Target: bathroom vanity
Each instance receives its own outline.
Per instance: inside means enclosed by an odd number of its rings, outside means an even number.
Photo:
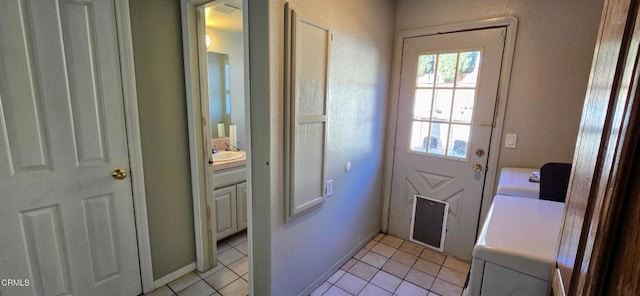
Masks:
[[[246,156],[241,158],[228,161],[216,162],[213,164],[214,176],[214,192],[213,201],[207,201],[215,204],[216,234],[216,239],[220,240],[247,228],[247,194],[246,171]]]

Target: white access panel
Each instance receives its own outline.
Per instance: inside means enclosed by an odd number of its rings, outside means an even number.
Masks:
[[[539,199],[540,183],[529,182],[529,176],[531,176],[534,171],[539,172],[540,168],[522,168],[505,167],[501,171],[496,194],[501,195],[514,196]]]

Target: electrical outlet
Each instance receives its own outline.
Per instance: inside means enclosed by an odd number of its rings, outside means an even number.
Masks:
[[[334,180],[330,179],[326,181],[326,195],[327,197],[332,195],[333,193],[333,181]]]

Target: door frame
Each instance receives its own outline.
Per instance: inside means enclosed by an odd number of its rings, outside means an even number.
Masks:
[[[499,77],[498,96],[496,102],[496,108],[494,116],[495,124],[491,136],[491,143],[489,149],[489,154],[481,205],[478,227],[479,229],[487,213],[495,191],[495,184],[499,173],[497,169],[507,100],[509,83],[514,53],[518,20],[512,16],[508,16],[470,22],[430,27],[404,31],[397,33],[395,40],[389,106],[388,110],[387,133],[384,171],[383,194],[383,201],[381,231],[387,233],[389,225],[391,198],[391,189],[393,174],[397,125],[401,70],[404,40],[408,38],[420,37],[464,31],[502,27],[506,28],[506,34],[502,60],[501,72]]]
[[[115,0],[115,10],[117,29],[117,35],[121,75],[127,145],[129,160],[129,167],[134,213],[139,261],[142,286],[142,292],[147,293],[153,290],[153,274],[148,221],[141,140],[137,92],[135,72],[129,0]]]

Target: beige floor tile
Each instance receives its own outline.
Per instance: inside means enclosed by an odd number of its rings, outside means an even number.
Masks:
[[[402,281],[402,279],[383,271],[379,271],[371,280],[370,283],[371,283],[386,290],[390,292],[394,292],[400,284]]]
[[[410,267],[408,266],[393,260],[389,260],[383,265],[382,270],[391,274],[397,277],[402,278],[407,274],[410,269]]]
[[[174,295],[174,293],[169,287],[165,285],[147,294],[144,294],[144,296],[170,296]]]
[[[202,280],[188,287],[181,291],[176,295],[180,296],[208,296],[213,294],[216,292],[212,287],[208,285],[205,281]]]
[[[424,248],[424,249],[420,255],[420,258],[422,258],[438,264],[441,265],[443,264],[447,256],[443,254],[427,248]]]
[[[366,249],[371,250],[377,243],[378,245],[378,242],[374,240],[371,240],[371,241],[367,243],[364,247]]]
[[[369,282],[378,271],[378,269],[366,263],[362,262],[358,261],[360,262],[355,263],[354,266],[349,269],[349,273],[351,273]]]
[[[245,255],[233,248],[232,248],[218,254],[217,260],[227,266],[243,257],[245,257]]]
[[[331,286],[328,291],[323,294],[323,296],[349,296],[352,295],[336,286]]]
[[[402,245],[401,245],[399,249],[403,251],[416,256],[420,256],[424,247],[410,241],[404,241]]]
[[[246,241],[235,246],[234,248],[241,252],[242,254],[247,255],[248,253],[248,242]]]
[[[220,270],[225,267],[222,263],[218,262],[218,264],[207,271],[206,271],[202,273],[198,271],[195,271],[195,273],[203,279],[216,272]]]
[[[324,282],[309,295],[311,296],[320,296],[326,292],[332,285],[331,283],[324,281],[326,282]]]
[[[369,251],[362,257],[361,261],[362,261],[371,265],[375,267],[380,268],[385,264],[388,259],[388,258],[378,254],[371,251]]]
[[[359,261],[353,258],[350,258],[341,268],[341,269],[346,271],[348,270],[355,265]]]
[[[224,240],[223,241],[219,241],[217,244],[217,254],[219,254],[231,248],[232,248],[229,244],[225,243]]]
[[[445,296],[460,296],[462,292],[462,288],[445,281],[437,278],[431,288],[431,291],[440,295]]]
[[[406,281],[403,281],[395,292],[395,295],[400,296],[426,296],[428,295],[428,291],[420,287],[410,283]]]
[[[431,275],[433,276],[437,276],[441,266],[437,264],[427,260],[423,259],[418,259],[414,265],[413,268]]]
[[[435,279],[435,277],[426,273],[420,271],[415,269],[411,269],[407,275],[405,276],[404,280],[412,283],[425,289],[430,289]]]
[[[249,274],[247,274],[241,277],[246,281],[249,282]]]
[[[397,249],[389,246],[382,243],[377,243],[371,250],[373,251],[388,258],[389,258],[394,254]]]
[[[179,292],[189,286],[201,280],[201,278],[193,272],[190,272],[179,278],[169,283],[168,285],[173,291],[178,292]]]
[[[438,278],[454,284],[458,286],[463,287],[466,280],[466,274],[456,271],[447,267],[442,267],[437,277]]]
[[[382,238],[380,242],[394,248],[399,248],[402,244],[405,241],[401,239],[393,236],[387,235],[383,238]]]
[[[219,290],[234,281],[240,277],[236,274],[226,267],[204,279],[206,282],[216,289]]]
[[[364,296],[390,296],[393,295],[389,292],[381,288],[370,283],[357,295]]]
[[[443,265],[447,267],[462,273],[467,274],[469,270],[470,266],[468,263],[459,260],[452,257],[447,257]]]
[[[386,235],[382,233],[378,233],[374,238],[373,240],[378,241],[379,241]]]
[[[370,251],[364,248],[363,248],[357,252],[353,257],[353,258],[360,259],[368,252]]]
[[[343,277],[338,280],[335,285],[341,289],[351,294],[355,295],[359,294],[361,290],[365,287],[367,283],[365,280],[361,279],[354,275],[347,272]]]
[[[240,276],[242,276],[248,273],[248,257],[245,256],[238,260],[228,265],[229,266],[227,267]]]
[[[330,277],[327,280],[329,283],[334,284],[345,274],[345,271],[343,270],[338,270]]]
[[[219,290],[220,294],[224,295],[225,296],[247,296],[249,293],[248,283],[244,280],[240,278],[239,278],[234,281],[228,285]]]
[[[393,260],[401,263],[410,267],[415,263],[418,257],[409,253],[399,250],[395,252],[391,258]]]

